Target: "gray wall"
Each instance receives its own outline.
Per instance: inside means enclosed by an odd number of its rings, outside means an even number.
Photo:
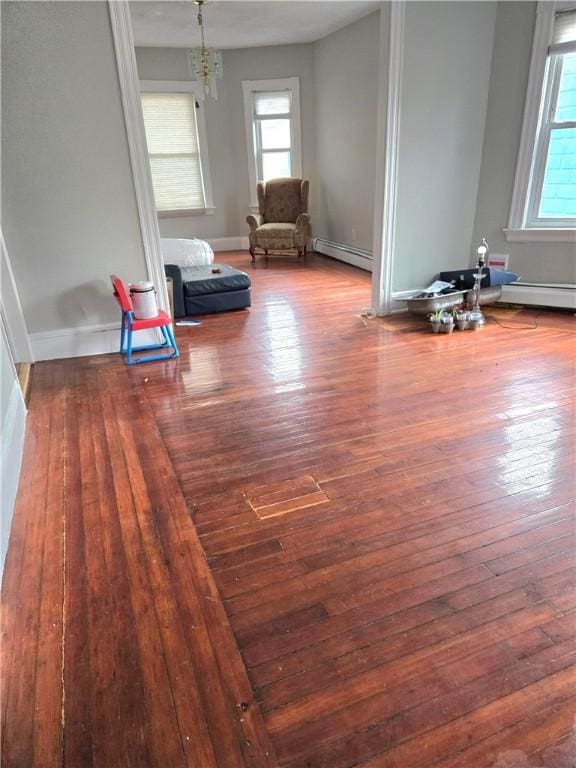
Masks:
[[[485,236],[493,252],[510,254],[509,268],[518,273],[525,282],[576,283],[576,257],[574,243],[508,243],[502,231],[508,224],[508,216],[511,202],[522,124],[536,14],[536,2],[500,2],[498,8],[494,51],[478,199],[474,229],[474,242]]]
[[[315,139],[313,47],[307,44],[223,51],[224,78],[218,82],[218,99],[206,98],[205,107],[208,138],[208,151],[216,213],[212,215],[199,215],[187,217],[160,217],[160,231],[163,236],[184,237],[221,237],[247,235],[248,229],[245,219],[250,207],[250,195],[242,86],[242,80],[249,80],[299,77],[301,102],[303,173],[313,184]],[[139,77],[143,80],[190,80],[185,49],[136,48]]]
[[[316,103],[316,184],[313,190],[315,202],[314,234],[322,238],[372,251],[373,245],[373,218],[375,175],[376,135],[380,40],[380,12],[376,12],[330,35],[314,44]]]
[[[108,7],[105,2],[3,2],[2,30],[2,223],[29,332],[93,325],[118,320],[118,311],[110,292],[108,277],[113,270],[130,280],[144,279],[146,273],[118,81]]]
[[[404,66],[401,102],[396,247],[393,283],[395,291],[422,287],[441,269],[457,268],[469,262],[481,158],[496,10],[496,3],[454,2],[411,2],[406,4]]]

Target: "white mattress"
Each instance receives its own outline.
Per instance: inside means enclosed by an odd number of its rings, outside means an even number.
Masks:
[[[161,238],[161,247],[164,264],[174,264],[182,267],[211,265],[214,261],[214,253],[208,242],[196,238],[188,239],[166,238]]]

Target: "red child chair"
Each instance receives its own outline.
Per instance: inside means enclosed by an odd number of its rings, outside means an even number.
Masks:
[[[122,321],[120,341],[120,353],[126,355],[126,361],[128,365],[179,357],[179,351],[171,328],[172,321],[170,315],[161,309],[157,316],[149,319],[135,319],[132,301],[124,283],[118,276],[113,274],[111,278],[114,294],[122,311]],[[134,347],[132,341],[134,331],[152,328],[159,328],[164,339],[163,344],[157,344]],[[155,355],[143,356],[136,358],[132,357],[133,352],[145,350],[168,348],[169,346],[172,352]]]

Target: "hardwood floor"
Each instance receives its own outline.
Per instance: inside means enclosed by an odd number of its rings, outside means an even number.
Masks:
[[[199,327],[177,328],[181,360],[127,368],[115,355],[36,364],[33,369],[25,459],[3,585],[2,767],[97,767],[292,768],[567,768],[575,765],[574,458],[574,317],[569,313],[490,309],[495,319],[483,331],[434,336],[405,315],[371,321],[359,316],[369,299],[369,275],[317,256],[305,268],[292,260],[274,260],[251,271],[248,253],[220,259],[251,272],[254,281],[252,310],[207,317]]]

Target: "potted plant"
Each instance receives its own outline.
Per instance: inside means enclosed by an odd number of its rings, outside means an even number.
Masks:
[[[445,313],[441,310],[437,310],[439,311],[433,312],[429,315],[429,320],[431,324],[432,332],[435,333],[439,333],[442,322],[442,318]]]
[[[468,327],[469,319],[469,313],[468,306],[464,303],[455,306],[453,312],[456,323],[459,330],[464,330]]]
[[[452,333],[454,328],[454,317],[452,312],[444,312],[441,318],[441,322],[440,331],[446,333]]]

